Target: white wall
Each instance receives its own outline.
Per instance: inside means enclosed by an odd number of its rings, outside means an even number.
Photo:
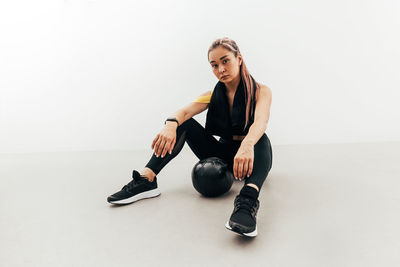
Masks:
[[[0,3],[0,153],[52,151],[150,149],[151,140],[163,126],[164,119],[205,91],[212,89],[217,81],[207,61],[207,50],[212,41],[219,37],[228,36],[237,42],[251,74],[259,81],[272,88],[273,100],[267,133],[273,144],[400,141],[400,109],[398,104],[400,95],[400,30],[400,5],[398,1],[371,0],[367,1],[344,0],[334,1],[217,1],[213,0],[193,1],[54,1],[5,1]],[[204,125],[205,112],[195,117]]]

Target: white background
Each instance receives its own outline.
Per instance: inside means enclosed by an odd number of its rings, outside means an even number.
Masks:
[[[292,0],[270,1],[101,1],[5,1],[0,3],[0,153],[150,149],[151,142],[163,125],[164,119],[203,93],[214,88],[217,81],[207,60],[207,49],[215,38],[228,36],[237,42],[250,72],[256,80],[270,87],[273,94],[270,118],[266,132],[273,145],[288,144],[400,141],[400,135],[400,74],[400,1],[379,0],[297,1]],[[205,112],[194,117],[204,125]]]

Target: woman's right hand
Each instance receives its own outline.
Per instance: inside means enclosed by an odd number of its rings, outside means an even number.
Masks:
[[[176,140],[176,131],[177,127],[175,125],[171,124],[167,124],[157,135],[153,141],[151,147],[158,158],[161,154],[161,158],[165,156],[167,152],[171,154],[175,144]]]

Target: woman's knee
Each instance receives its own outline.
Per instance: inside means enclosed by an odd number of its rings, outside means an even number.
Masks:
[[[256,142],[255,147],[257,146],[258,147],[269,147],[270,145],[269,139],[267,135],[264,133],[259,139],[257,143]]]
[[[178,125],[177,131],[178,135],[181,133],[186,132],[186,134],[187,138],[192,139],[202,134],[205,130],[203,126],[193,118],[190,118],[182,123],[179,127]]]
[[[256,144],[254,147],[254,163],[265,169],[264,171],[268,172],[271,169],[272,165],[272,150],[271,145],[268,138],[265,133],[264,134]]]
[[[191,118],[185,121],[180,125],[179,124],[178,129],[181,128],[186,130],[192,128],[193,128],[199,125],[202,126],[193,118]]]
[[[269,139],[265,133],[260,137],[260,138],[256,144],[255,143],[254,150],[266,152],[271,152],[272,148]]]

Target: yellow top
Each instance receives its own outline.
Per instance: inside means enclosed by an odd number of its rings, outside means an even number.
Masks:
[[[210,94],[202,96],[197,97],[193,102],[204,103],[210,103],[211,98],[213,91],[212,89],[210,93]]]

